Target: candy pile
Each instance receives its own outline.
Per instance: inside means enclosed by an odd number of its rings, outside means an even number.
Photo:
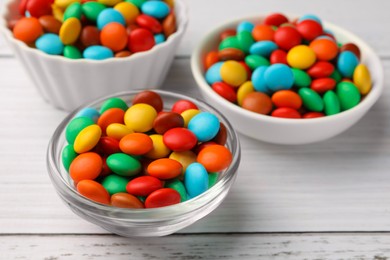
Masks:
[[[129,208],[151,208],[167,206],[179,203],[200,195],[217,182],[219,172],[227,168],[233,159],[230,151],[225,145],[227,138],[227,129],[213,113],[200,111],[195,104],[187,100],[180,100],[175,103],[170,111],[163,111],[163,101],[160,95],[151,91],[143,91],[135,96],[130,107],[121,98],[110,98],[103,103],[99,111],[93,108],[86,108],[80,111],[68,124],[65,131],[67,143],[62,152],[62,162],[76,186],[78,192],[93,201],[118,207]]]
[[[82,0],[53,0],[32,0],[21,0],[19,7],[19,12],[23,17],[15,21],[11,21],[9,25],[13,32],[14,37],[48,54],[59,55],[72,59],[82,58],[100,60],[115,57],[126,57],[138,52],[147,51],[157,44],[164,42],[167,38],[176,31],[176,22],[173,10],[173,0],[158,1],[154,0],[100,0],[96,1]]]
[[[333,115],[352,108],[358,104],[363,96],[369,93],[372,84],[369,70],[364,64],[360,63],[360,50],[354,43],[339,44],[332,33],[323,28],[321,20],[313,15],[305,15],[294,21],[289,21],[284,15],[275,13],[266,17],[260,25],[247,21],[241,22],[236,28],[223,31],[220,35],[220,41],[218,50],[207,53],[204,60],[205,78],[215,92],[227,100],[253,112],[276,117],[289,118],[312,118]]]

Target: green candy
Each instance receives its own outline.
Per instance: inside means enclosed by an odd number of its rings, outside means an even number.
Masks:
[[[336,93],[340,102],[340,107],[342,111],[344,111],[352,108],[356,106],[360,101],[361,97],[360,93],[358,89],[353,83],[349,82],[341,82],[337,84],[336,89]]]
[[[324,105],[323,101],[321,97],[318,93],[313,90],[309,88],[302,88],[300,89],[299,89],[298,93],[302,100],[303,104],[307,109],[311,111],[320,112],[324,109]]]
[[[176,179],[173,180],[168,182],[166,182],[165,187],[167,188],[171,188],[175,190],[179,193],[181,198],[181,202],[183,202],[187,200],[187,192],[184,185],[180,180]]]
[[[73,17],[79,19],[80,21],[82,14],[82,7],[80,3],[79,2],[75,2],[73,3],[67,7],[64,13],[63,21],[65,21],[69,18]]]
[[[74,59],[78,59],[82,58],[82,54],[81,53],[77,47],[70,45],[68,45],[64,47],[63,55],[67,58]]]
[[[294,77],[294,86],[298,87],[299,88],[305,88],[309,87],[311,83],[311,79],[309,75],[304,71],[299,69],[294,68],[290,69],[292,70]]]
[[[129,180],[123,177],[114,174],[108,175],[110,176],[105,177],[101,184],[103,185],[103,186],[108,192],[111,195],[116,194],[114,193],[126,192],[126,187],[129,181]]]
[[[245,63],[248,65],[250,69],[254,70],[259,67],[264,66],[269,66],[270,64],[270,62],[265,58],[261,56],[254,54],[253,54],[246,56],[245,61]]]
[[[107,110],[113,108],[118,108],[124,110],[122,111],[126,111],[128,108],[127,104],[121,99],[119,98],[114,98],[116,97],[108,99],[102,104],[102,105],[100,109],[100,114],[104,113]]]
[[[115,173],[122,176],[132,176],[137,175],[140,171],[141,169],[141,165],[139,161],[131,156],[123,153],[115,153],[107,157],[106,162],[108,167]]]
[[[340,103],[338,98],[335,92],[331,90],[330,90],[326,92],[323,97],[324,105],[324,111],[327,116],[332,115],[340,113]]]
[[[62,153],[61,158],[62,156],[62,162],[64,167],[68,172],[70,167],[70,166],[72,162],[77,156],[78,155],[74,150],[73,145],[69,144],[68,145],[64,147]]]
[[[144,2],[145,4],[146,0],[125,0],[125,2],[131,3],[138,7],[140,9]]]
[[[93,120],[91,118],[82,116],[83,117],[78,117],[71,120],[69,124],[67,126],[65,132],[66,139],[69,144],[73,144],[76,138],[80,131],[84,129],[86,127],[95,124]]]
[[[135,196],[143,203],[144,203],[146,199],[146,197],[142,196]]]
[[[228,48],[233,48],[241,50],[241,47],[239,42],[236,36],[231,36],[226,38],[220,43],[219,48],[219,50],[222,50]]]
[[[337,83],[338,83],[342,80],[342,76],[338,70],[336,69],[335,68],[333,72],[330,76],[330,78],[334,79],[336,82]]]
[[[212,172],[214,173],[209,173],[209,185],[208,187],[210,188],[215,185],[218,180],[219,174],[216,172]]]
[[[95,22],[96,22],[97,18],[101,11],[103,11],[106,7],[106,6],[100,3],[96,2],[86,2],[81,6],[82,12],[88,20]]]
[[[242,51],[246,53],[249,53],[249,50],[253,43],[255,42],[252,36],[252,33],[251,33],[247,31],[242,31],[236,35],[237,39]]]

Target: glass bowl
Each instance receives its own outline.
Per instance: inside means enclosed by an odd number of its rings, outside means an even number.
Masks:
[[[182,95],[160,90],[153,90],[161,96],[164,102],[164,110],[170,109],[175,102],[181,99],[186,99],[191,101],[197,105],[200,110],[214,113],[227,128],[227,140],[226,145],[232,153],[233,157],[232,162],[228,168],[220,173],[217,183],[204,193],[190,200],[174,205],[166,207],[150,209],[131,209],[119,208],[98,203],[91,200],[79,194],[75,188],[69,175],[62,165],[61,158],[61,153],[63,148],[66,144],[65,135],[65,129],[70,120],[84,107],[90,107],[99,108],[104,101],[111,97],[119,97],[129,103],[140,90],[119,93],[100,99],[82,106],[75,110],[62,121],[55,131],[49,143],[47,154],[47,169],[52,182],[58,194],[66,205],[75,213],[86,220],[99,226],[113,233],[127,237],[136,237],[161,236],[170,234],[188,226],[207,215],[219,206],[228,193],[235,180],[240,161],[240,144],[236,133],[226,118],[218,111],[209,105],[199,100]]]

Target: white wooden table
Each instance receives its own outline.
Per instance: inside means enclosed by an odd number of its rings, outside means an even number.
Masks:
[[[264,143],[240,136],[242,147],[242,160],[236,183],[223,204],[210,215],[179,233],[164,238],[138,239],[121,238],[87,222],[73,214],[60,200],[56,194],[46,172],[45,154],[49,138],[66,113],[54,109],[42,100],[21,66],[4,47],[0,48],[0,259],[209,259],[390,259],[390,101],[389,81],[390,71],[390,1],[343,0],[312,1],[252,0],[238,1],[228,0],[188,0],[190,23],[187,33],[163,88],[199,97],[189,66],[189,55],[204,33],[211,27],[228,19],[243,15],[277,11],[300,14],[315,13],[324,19],[340,25],[362,37],[376,50],[382,60],[387,78],[384,95],[368,114],[350,130],[328,141],[304,146],[283,146]]]

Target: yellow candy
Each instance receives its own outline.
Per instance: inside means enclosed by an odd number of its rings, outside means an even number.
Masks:
[[[77,2],[81,3],[81,0],[55,0],[55,5],[63,9],[65,9],[71,4],[75,2]]]
[[[128,2],[122,2],[115,5],[114,9],[120,12],[123,16],[124,17],[127,24],[131,24],[135,22],[136,17],[139,15],[139,11],[137,7],[133,4]]]
[[[289,50],[288,54],[287,55],[287,61],[290,66],[294,68],[302,69],[306,69],[310,67],[315,63],[316,59],[316,55],[314,51],[309,47],[305,45],[298,45]]]
[[[74,149],[76,153],[83,153],[89,151],[94,148],[99,141],[102,134],[101,128],[97,125],[95,124],[93,125],[87,126],[87,127],[80,131],[76,138],[74,142]]]
[[[63,44],[68,45],[72,44],[76,42],[80,34],[82,28],[81,23],[77,18],[71,17],[66,20],[62,25],[60,29],[59,36]]]
[[[51,7],[52,7],[52,11],[53,17],[62,23],[64,15],[64,11],[58,6],[56,4],[52,4]]]
[[[251,81],[247,81],[238,88],[237,95],[237,101],[239,106],[242,106],[243,101],[247,94],[248,94],[255,91],[254,88],[254,87]]]
[[[372,85],[371,76],[369,71],[367,67],[363,64],[359,64],[355,69],[353,75],[353,81],[358,88],[360,93],[363,95],[365,95],[369,93],[371,89]]]
[[[155,109],[151,106],[147,104],[141,103],[132,106],[125,112],[124,119],[125,125],[136,132],[146,132],[152,129],[154,120],[157,116],[157,113]]]
[[[153,146],[152,150],[148,152],[145,156],[152,159],[157,159],[165,157],[167,157],[171,151],[169,149],[164,143],[163,140],[163,136],[158,134],[148,136],[151,138],[153,142]]]
[[[117,4],[123,0],[99,0],[96,2],[98,2],[107,6],[113,6]]]
[[[183,116],[184,122],[184,127],[187,128],[189,121],[196,115],[201,112],[200,110],[196,109],[190,109],[183,111],[181,114],[182,118]]]
[[[170,8],[174,8],[174,0],[164,0],[164,1]]]
[[[172,152],[169,157],[171,159],[178,161],[182,166],[183,167],[182,171],[182,175],[179,176],[179,178],[181,178],[185,176],[183,175],[187,167],[191,164],[195,162],[196,162],[197,155],[194,152],[190,151],[184,151],[182,152]]]
[[[114,138],[118,140],[123,139],[121,138],[129,134],[134,132],[126,126],[126,125],[118,123],[113,123],[109,125],[108,126],[106,129],[106,135]]]
[[[230,60],[225,62],[224,63],[221,67],[220,71],[222,79],[224,82],[232,86],[237,87],[239,86],[247,80],[247,73],[243,65],[236,61]]]

